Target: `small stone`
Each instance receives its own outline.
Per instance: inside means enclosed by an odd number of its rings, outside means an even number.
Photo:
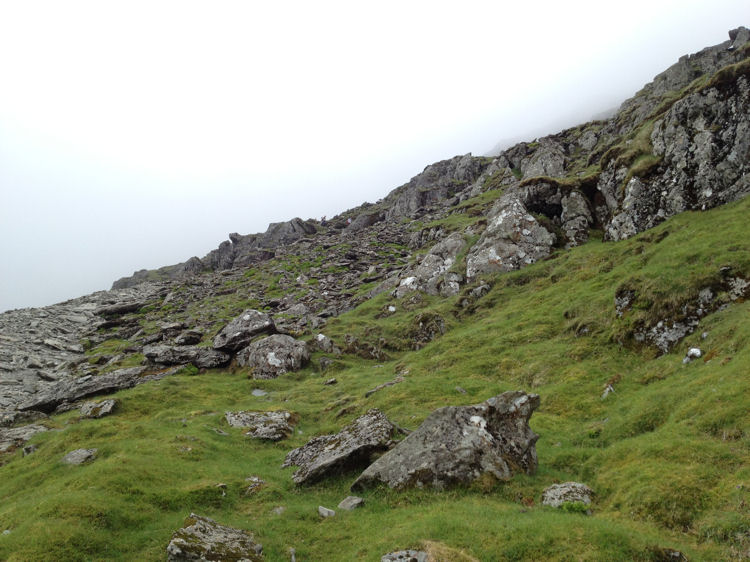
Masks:
[[[23,456],[27,456],[32,454],[37,451],[37,446],[35,445],[30,445],[23,447]]]
[[[687,354],[687,356],[691,359],[700,358],[702,355],[702,351],[698,348],[690,348]]]
[[[332,385],[337,384],[337,380],[336,378],[332,378],[327,380],[324,382],[324,385]]]
[[[349,496],[338,504],[338,508],[343,510],[350,511],[363,506],[364,502],[363,498],[355,496]]]
[[[335,516],[335,511],[331,510],[322,506],[318,506],[318,512],[321,517],[326,518]]]
[[[5,529],[7,530],[4,530],[2,534],[8,536],[6,535],[10,535],[12,531],[9,529]]]
[[[261,389],[255,389],[251,392],[252,396],[258,397],[262,397],[268,395],[268,392],[265,391]]]
[[[456,385],[455,390],[458,392],[462,394],[466,394],[467,391],[461,387]]]
[[[80,465],[95,459],[98,451],[95,447],[94,449],[78,449],[70,452],[63,457],[62,462],[66,464],[75,465]]]
[[[272,513],[276,515],[280,515],[284,513],[286,509],[284,506],[277,506],[271,510]]]

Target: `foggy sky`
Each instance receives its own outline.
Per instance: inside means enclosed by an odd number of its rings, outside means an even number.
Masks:
[[[726,40],[728,29],[749,24],[747,0],[592,2],[427,2],[383,1],[362,6],[355,2],[0,2],[0,310],[49,304],[107,288],[119,277],[205,255],[232,232],[264,232],[269,222],[334,215],[364,202],[378,200],[435,161],[463,153],[485,154],[501,140],[553,133],[617,106],[681,56]]]

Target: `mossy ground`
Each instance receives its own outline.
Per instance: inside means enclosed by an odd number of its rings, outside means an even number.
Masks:
[[[340,345],[348,333],[365,342],[384,345],[390,359],[380,362],[343,354],[330,372],[319,372],[319,352],[305,370],[273,380],[253,381],[241,370],[178,375],[116,394],[121,404],[115,415],[98,420],[79,420],[76,411],[53,417],[47,424],[56,429],[33,437],[39,451],[26,457],[16,451],[0,469],[0,531],[0,560],[161,560],[172,533],[191,511],[252,532],[271,560],[288,560],[291,546],[300,560],[374,560],[394,549],[429,547],[483,560],[654,560],[656,547],[680,549],[690,560],[738,560],[750,547],[750,302],[737,302],[702,319],[698,330],[662,357],[629,344],[627,336],[636,321],[652,321],[693,296],[727,264],[738,274],[750,277],[749,197],[737,203],[705,213],[686,213],[626,242],[606,243],[596,240],[518,272],[486,279],[493,287],[485,297],[394,299],[384,294],[329,322],[324,331]],[[317,514],[318,504],[335,509],[358,473],[345,473],[307,488],[292,484],[292,468],[279,468],[287,452],[317,434],[333,432],[374,406],[402,426],[413,429],[438,406],[476,403],[506,390],[537,392],[543,399],[530,424],[538,434],[539,472],[504,483],[482,480],[470,487],[440,492],[375,490],[364,493],[365,508],[323,520]],[[301,417],[292,438],[276,443],[249,440],[222,421],[225,410],[286,409]],[[544,487],[565,480],[583,481],[597,492],[590,516],[540,506]],[[418,351],[410,351],[409,327],[417,315],[427,312],[443,316],[447,333]],[[59,463],[65,452],[82,447],[100,449],[97,460],[77,468]],[[619,319],[614,310],[614,293],[624,286],[637,290],[639,304]],[[401,373],[405,380],[365,398],[365,392]],[[246,494],[246,478],[256,475],[267,482],[258,492]],[[690,346],[700,346],[705,356],[686,365],[681,360]],[[268,391],[267,397],[252,397],[254,387]],[[616,391],[601,399],[605,386],[611,383]],[[397,312],[382,315],[389,303]],[[335,375],[336,385],[322,384]],[[233,307],[217,302],[222,311]]]

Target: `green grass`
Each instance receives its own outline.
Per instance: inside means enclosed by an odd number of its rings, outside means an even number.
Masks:
[[[272,380],[253,381],[243,369],[174,376],[116,394],[121,406],[114,415],[98,420],[78,420],[75,410],[44,422],[58,431],[35,435],[36,454],[9,454],[0,468],[0,530],[12,530],[0,538],[0,560],[163,560],[168,539],[191,511],[253,532],[270,560],[288,560],[291,546],[300,560],[378,560],[383,553],[436,541],[481,560],[653,560],[657,548],[677,548],[691,560],[732,560],[750,548],[750,375],[750,302],[738,302],[705,317],[696,331],[661,358],[627,338],[635,326],[675,312],[707,284],[717,283],[720,267],[730,265],[735,274],[750,276],[750,238],[747,227],[750,198],[709,212],[682,214],[633,239],[615,243],[591,242],[514,273],[486,278],[493,288],[478,301],[463,294],[451,299],[424,296],[397,300],[384,293],[333,320],[322,330],[343,348],[346,336],[386,349],[388,360],[367,360],[347,353],[339,358],[333,372],[320,372],[317,352],[307,369]],[[335,509],[358,474],[355,470],[302,489],[291,482],[292,468],[279,468],[287,452],[315,435],[334,432],[371,407],[378,407],[399,425],[414,430],[437,406],[477,403],[502,391],[520,389],[541,394],[541,405],[530,421],[538,435],[539,472],[503,483],[482,480],[471,486],[444,491],[375,489],[364,493],[365,508],[324,521],[317,516],[318,504]],[[286,409],[300,415],[293,437],[278,443],[251,441],[222,421],[225,410]],[[540,506],[543,488],[568,479],[584,482],[596,491],[591,515]],[[417,316],[440,314],[447,333],[418,351],[411,351],[410,330]],[[98,459],[75,468],[58,462],[67,451],[83,447],[99,448]],[[615,315],[614,295],[623,286],[636,290],[636,303],[621,319]],[[267,482],[259,492],[245,496],[245,479],[256,474]],[[687,347],[698,345],[708,355],[687,365],[681,362]],[[401,373],[405,381],[365,397],[365,392]],[[226,294],[212,304],[223,315],[237,307]],[[245,280],[259,285],[276,277],[259,273]],[[95,352],[114,351],[120,342],[109,341]],[[270,392],[267,397],[251,397],[254,387]],[[616,392],[600,398],[608,382]],[[322,384],[335,375],[338,385]],[[396,313],[382,314],[391,303]]]

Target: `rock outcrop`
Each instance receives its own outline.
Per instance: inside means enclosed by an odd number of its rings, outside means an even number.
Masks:
[[[441,489],[458,484],[469,484],[486,473],[500,480],[507,480],[517,473],[533,474],[537,467],[535,443],[538,437],[528,426],[528,420],[541,401],[538,395],[516,391],[504,393],[475,406],[447,407],[435,411],[413,432],[391,450],[380,457],[359,476],[352,486],[352,490],[360,490],[380,484],[399,489],[426,486]]]
[[[192,364],[196,367],[209,369],[219,367],[227,364],[231,359],[230,355],[214,349],[186,345],[181,346],[154,345],[143,347],[143,354],[148,360],[161,365],[179,365]]]
[[[397,430],[381,411],[372,408],[336,434],[315,437],[302,447],[293,450],[287,454],[282,467],[286,467],[295,465],[299,467],[292,477],[296,484],[311,484],[329,475],[360,468],[368,463],[373,455],[387,450],[393,444],[392,439]]]

